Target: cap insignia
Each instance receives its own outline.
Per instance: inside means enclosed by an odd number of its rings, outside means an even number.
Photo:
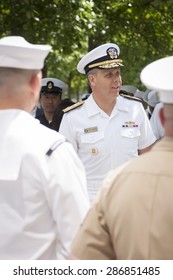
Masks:
[[[109,48],[108,48],[106,52],[107,52],[107,54],[111,59],[115,59],[118,58],[118,52],[116,48],[112,47],[111,47]]]
[[[47,89],[52,89],[53,87],[53,83],[52,82],[48,82],[47,87],[49,88]]]

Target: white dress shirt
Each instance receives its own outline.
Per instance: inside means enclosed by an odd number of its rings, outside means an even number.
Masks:
[[[138,156],[138,151],[147,147],[156,141],[155,137],[153,133],[148,119],[141,103],[137,101],[133,101],[119,96],[110,117],[102,110],[98,107],[91,95],[82,106],[79,107],[64,114],[59,130],[68,140],[73,146],[85,166],[87,178],[87,183],[90,199],[92,200],[101,185],[104,178],[107,172],[132,159]]]

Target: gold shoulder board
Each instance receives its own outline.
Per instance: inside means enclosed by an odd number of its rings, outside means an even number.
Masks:
[[[82,100],[72,105],[67,107],[68,108],[63,109],[64,114],[65,113],[77,108],[82,105],[83,105],[85,101]]]
[[[135,101],[141,102],[144,101],[140,98],[133,96],[131,96],[127,94],[128,95],[120,93],[120,97],[121,96],[128,99]]]

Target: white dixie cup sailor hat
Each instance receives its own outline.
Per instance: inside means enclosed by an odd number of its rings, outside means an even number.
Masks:
[[[23,37],[19,36],[8,36],[0,39],[0,67],[6,67],[22,69],[26,69],[41,70],[44,66],[44,61],[51,49],[51,46],[47,45],[32,44],[26,41]]]
[[[142,70],[140,75],[141,81],[148,89],[153,89],[159,92],[159,98],[161,102],[169,104],[173,104],[173,56],[169,56],[169,57],[162,58],[153,62],[149,64]]]

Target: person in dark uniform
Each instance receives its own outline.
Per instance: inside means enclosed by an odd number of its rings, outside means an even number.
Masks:
[[[55,110],[54,115],[52,119],[51,128],[57,131],[59,131],[60,124],[64,113],[64,110],[70,106],[76,103],[74,102],[69,98],[66,98],[61,101],[61,102]]]
[[[44,112],[40,115],[39,115],[35,117],[40,120],[40,123],[52,129],[52,120],[56,109],[61,102],[62,94],[66,92],[67,88],[66,84],[60,80],[55,78],[43,78],[42,81],[42,85],[40,95],[40,104],[43,111]]]

